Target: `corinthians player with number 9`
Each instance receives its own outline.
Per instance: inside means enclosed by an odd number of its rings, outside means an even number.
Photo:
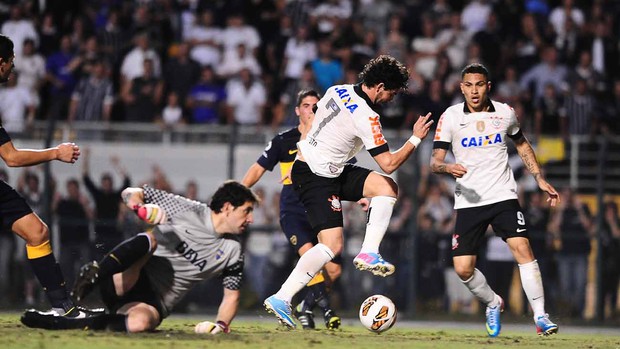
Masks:
[[[500,314],[504,306],[503,299],[491,289],[482,273],[475,267],[477,254],[488,226],[492,226],[495,233],[507,243],[518,265],[523,288],[533,311],[536,330],[539,335],[557,334],[558,326],[551,321],[545,311],[543,284],[538,264],[530,247],[525,219],[517,198],[517,186],[512,170],[509,165],[506,138],[512,139],[525,166],[536,180],[540,189],[548,194],[548,202],[554,207],[560,199],[558,193],[544,178],[532,147],[520,128],[517,116],[512,108],[505,104],[491,100],[488,95],[491,85],[487,69],[482,64],[474,63],[465,67],[462,72],[461,90],[466,102],[450,106],[438,121],[431,160],[432,172],[449,174],[456,178],[455,205],[457,216],[452,242],[452,249],[454,269],[465,286],[486,306],[486,327],[488,336],[497,337],[501,329]],[[445,157],[451,147],[456,163],[445,163]]]
[[[372,198],[368,213],[368,222],[361,251],[353,261],[358,269],[369,271],[376,275],[389,276],[395,271],[395,266],[384,260],[379,253],[379,245],[386,231],[398,193],[398,187],[390,177],[346,162],[365,147],[383,171],[390,174],[404,163],[428,132],[431,124],[430,113],[419,118],[414,125],[411,138],[398,150],[391,152],[382,133],[380,117],[375,108],[380,104],[391,101],[395,95],[405,88],[409,79],[409,72],[405,66],[391,56],[380,56],[368,62],[360,75],[361,83],[353,85],[336,85],[327,89],[323,98],[319,100],[311,127],[303,130],[297,146],[299,150],[291,172],[292,182],[307,212],[312,229],[318,236],[319,243],[302,255],[297,264],[278,292],[265,300],[265,308],[276,316],[280,322],[289,327],[295,327],[290,302],[294,295],[304,287],[324,265],[341,253],[343,246],[343,221],[341,201],[357,201],[362,198]]]

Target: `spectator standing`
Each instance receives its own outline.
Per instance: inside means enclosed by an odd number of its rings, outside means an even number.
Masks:
[[[53,205],[53,210],[56,216],[60,237],[61,255],[60,253],[59,263],[63,271],[67,276],[66,281],[69,285],[73,285],[75,276],[81,265],[91,260],[90,253],[90,221],[93,217],[93,212],[87,199],[80,191],[80,182],[75,178],[69,178],[66,183],[66,196],[62,197],[56,195]]]
[[[40,104],[40,99],[39,94],[45,80],[46,71],[45,64],[45,57],[36,51],[35,41],[29,38],[24,41],[22,55],[15,63],[15,70],[19,76],[18,85],[26,88],[30,93],[33,104],[38,108]]]
[[[2,122],[2,127],[16,136],[23,134],[31,127],[35,117],[36,112],[36,108],[30,92],[27,88],[18,85],[18,78],[13,72],[11,77],[4,87],[0,88],[0,115]]]
[[[136,78],[143,76],[145,67],[144,61],[147,59],[151,60],[153,69],[152,74],[155,78],[161,76],[161,60],[157,51],[152,48],[148,34],[147,32],[141,31],[135,34],[133,42],[134,43],[133,47],[124,57],[122,61],[120,73],[121,73],[121,86],[122,86]]]
[[[620,285],[620,222],[617,204],[609,198],[605,201],[604,208],[604,219],[600,237],[601,239],[601,249],[603,265],[602,276],[602,284],[603,306],[606,312],[608,312],[611,318],[616,318],[618,314],[618,292]]]
[[[24,40],[29,38],[34,40],[35,44],[39,42],[39,37],[35,27],[33,19],[24,17],[22,3],[15,3],[10,8],[9,18],[5,21],[0,28],[2,34],[12,38],[14,45],[14,52],[16,57],[21,58]]]
[[[190,26],[187,31],[183,33],[184,41],[191,46],[189,53],[191,58],[202,66],[210,65],[215,66],[221,62],[222,52],[221,54],[222,36],[222,30],[214,25],[214,15],[212,10],[204,8],[203,13],[199,14],[197,22]]]
[[[200,74],[200,79],[195,85],[190,88],[186,101],[186,106],[191,116],[189,122],[199,124],[211,123],[216,124],[223,120],[224,105],[226,100],[227,94],[225,89],[219,82],[215,80],[215,75],[212,66],[204,66]]]
[[[89,74],[81,78],[72,94],[68,118],[69,122],[78,121],[86,121],[97,122],[101,121],[110,122],[111,111],[114,98],[112,81],[108,77],[107,72],[107,68],[102,60],[97,59],[91,62],[91,70]]]
[[[338,60],[333,57],[333,45],[329,39],[322,39],[318,44],[318,58],[311,61],[311,66],[314,73],[315,80],[321,91],[317,91],[321,93],[325,91],[331,86],[342,81],[344,77],[344,73],[342,65]]]
[[[95,212],[94,214],[95,238],[94,244],[95,248],[93,258],[97,258],[102,256],[115,246],[122,241],[123,237],[121,233],[117,228],[117,222],[121,201],[120,194],[122,189],[130,185],[130,179],[125,169],[121,166],[118,158],[113,156],[109,159],[115,171],[123,178],[123,185],[118,189],[114,188],[113,178],[111,174],[107,172],[102,174],[101,179],[101,183],[99,187],[92,181],[90,171],[90,150],[85,148],[84,152],[82,172],[83,176],[83,181],[94,202]]]
[[[260,126],[263,122],[264,105],[265,105],[267,96],[264,86],[258,78],[252,76],[249,69],[243,68],[240,72],[238,78],[230,80],[226,86],[226,102],[229,109],[228,116],[228,124],[253,125]]]
[[[520,80],[521,89],[526,92],[530,99],[534,101],[543,95],[544,87],[547,83],[552,83],[558,91],[564,91],[565,89],[564,82],[568,73],[568,68],[558,62],[557,51],[555,47],[551,46],[546,46],[542,52],[542,61],[539,63],[533,66],[523,74]],[[528,93],[532,90],[532,94]]]
[[[46,62],[47,80],[50,84],[49,95],[50,104],[48,113],[48,117],[65,120],[67,116],[71,96],[77,80],[75,75],[80,65],[80,61],[76,56],[71,45],[71,38],[67,35],[63,35],[60,40],[60,49],[48,57]]]
[[[224,79],[228,79],[237,75],[238,75],[241,69],[248,69],[253,76],[260,76],[262,70],[253,52],[247,49],[247,48],[244,44],[240,43],[235,50],[228,50],[224,53],[223,58],[219,65],[217,65],[216,71],[218,76]]]
[[[146,58],[143,63],[143,74],[125,83],[122,88],[121,97],[125,105],[125,121],[134,122],[152,122],[158,118],[160,114],[160,107],[163,95],[164,87],[164,81],[155,74],[155,64],[152,59]]]
[[[181,42],[176,45],[175,54],[171,55],[164,65],[163,75],[165,84],[166,93],[174,92],[181,103],[185,101],[191,88],[199,80],[201,72],[201,65],[189,56],[189,44],[185,42]]]
[[[570,137],[575,136],[594,136],[598,120],[598,116],[595,114],[596,102],[588,89],[586,80],[582,79],[577,79],[576,83],[564,100],[563,106],[560,110],[560,120],[564,138],[567,146],[569,145]]]
[[[578,195],[571,188],[565,188],[562,193],[563,203],[551,215],[550,230],[554,235],[554,246],[557,251],[557,261],[560,289],[559,296],[563,304],[557,308],[567,310],[569,316],[577,316],[582,317],[585,306],[588,263],[588,257],[591,247],[590,240],[593,236],[593,224],[590,212],[587,205],[581,201]]]

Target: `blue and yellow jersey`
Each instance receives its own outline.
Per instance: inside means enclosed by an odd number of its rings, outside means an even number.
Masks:
[[[296,126],[288,130],[282,132],[275,136],[267,145],[257,162],[261,166],[271,172],[279,162],[280,170],[282,180],[289,173],[297,154],[297,148],[296,143],[299,141],[301,134]],[[281,194],[280,202],[281,212],[284,210],[292,210],[305,212],[297,194],[294,190],[290,178],[286,178],[283,182],[283,188]]]

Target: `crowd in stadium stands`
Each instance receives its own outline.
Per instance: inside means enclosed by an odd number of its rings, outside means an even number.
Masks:
[[[321,91],[338,82],[354,83],[365,62],[380,54],[389,54],[406,63],[411,72],[408,90],[382,110],[382,123],[386,129],[409,130],[417,116],[431,112],[436,121],[448,106],[461,100],[460,71],[467,63],[480,62],[490,68],[493,98],[510,104],[518,113],[522,127],[534,143],[549,136],[565,141],[572,135],[620,134],[620,2],[609,0],[427,0],[145,0],[141,1],[11,0],[0,3],[0,32],[15,41],[16,76],[0,90],[0,113],[3,125],[14,138],[28,132],[33,120],[54,118],[68,121],[157,123],[171,128],[178,124],[238,124],[277,129],[297,124],[293,101],[298,90],[312,88]],[[419,233],[416,253],[418,297],[421,304],[465,311],[473,304],[450,269],[450,238],[453,222],[452,187],[428,172],[431,137],[420,146],[422,180],[416,193],[401,196],[388,235],[396,239],[414,223]],[[550,212],[525,175],[519,177],[535,250],[549,295],[550,312],[584,316],[589,240],[593,233],[593,218],[585,206],[566,189],[562,209]],[[116,227],[128,228],[139,223],[115,222],[133,218],[117,208],[109,197],[121,190],[102,178],[102,187],[95,186],[85,170],[84,179],[67,181],[67,197],[53,199],[63,250],[84,253],[83,243],[111,246],[122,234]],[[291,251],[281,233],[269,231],[255,237],[274,244],[270,253],[259,248],[247,252],[267,271],[253,270],[247,277],[259,301],[281,282],[273,270],[290,267]],[[617,207],[611,203],[605,206],[605,266],[605,296],[612,309],[617,309],[620,239]],[[505,245],[489,238],[484,267],[507,272],[487,272],[491,286],[508,296],[515,262],[506,257]],[[18,187],[35,211],[41,197],[37,173],[25,171]],[[84,240],[62,237],[88,227],[77,217],[107,226],[106,235]],[[368,286],[363,274],[340,280],[342,304],[348,306],[346,298]],[[0,274],[8,275],[10,259],[7,247],[14,236],[0,231]],[[356,227],[358,210],[350,209],[348,239],[361,239],[362,227]],[[20,273],[27,302],[33,302],[35,284],[28,273]],[[69,279],[85,255],[78,260],[60,260]],[[276,213],[263,212],[260,225],[271,226]],[[152,183],[170,191],[162,172]],[[0,290],[5,292],[10,282],[0,276]],[[395,280],[378,282],[372,287],[388,287]],[[413,208],[413,195],[421,202],[417,212]],[[265,208],[276,211],[277,203]]]

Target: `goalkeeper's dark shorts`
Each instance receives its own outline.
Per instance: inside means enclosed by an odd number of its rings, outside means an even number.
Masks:
[[[141,269],[139,277],[135,285],[121,297],[116,294],[112,276],[106,279],[101,281],[100,286],[101,298],[109,312],[109,313],[114,314],[124,305],[135,302],[144,303],[153,306],[158,312],[160,316],[160,322],[170,314],[158,294],[157,295],[150,283],[149,278],[145,271]]]

